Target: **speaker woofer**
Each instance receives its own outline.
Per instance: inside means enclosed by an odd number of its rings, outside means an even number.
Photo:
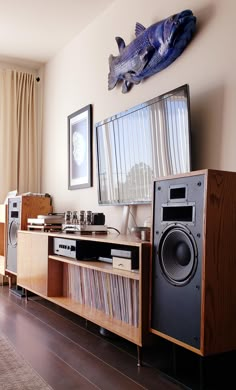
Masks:
[[[162,239],[160,243],[159,251],[160,261],[161,268],[167,280],[171,283],[177,285],[186,285],[193,276],[195,272],[197,263],[197,251],[195,242],[190,233],[186,228],[178,225],[176,225],[172,228],[169,228],[163,235]]]
[[[18,221],[14,220],[10,223],[9,230],[9,243],[12,247],[16,247],[17,243],[17,235],[19,227]]]

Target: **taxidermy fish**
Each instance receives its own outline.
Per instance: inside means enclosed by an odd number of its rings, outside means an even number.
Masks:
[[[114,88],[118,82],[122,81],[122,92],[125,93],[129,91],[134,84],[139,84],[140,81],[162,70],[171,64],[184,50],[192,38],[195,31],[196,23],[196,19],[191,10],[185,10],[177,14],[173,15],[146,28],[139,23],[136,23],[135,33],[136,37],[130,44],[126,46],[124,40],[119,37],[115,37],[119,51],[119,56],[110,55],[109,60],[110,71],[108,77],[108,89],[110,90]]]

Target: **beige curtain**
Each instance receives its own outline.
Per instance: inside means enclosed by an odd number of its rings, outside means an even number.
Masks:
[[[3,202],[8,192],[13,190],[17,190],[19,194],[27,192],[40,192],[40,176],[41,172],[40,153],[40,149],[41,132],[37,125],[37,84],[35,75],[15,70],[10,70],[0,69],[0,203]]]

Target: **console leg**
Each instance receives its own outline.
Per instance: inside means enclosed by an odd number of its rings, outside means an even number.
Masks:
[[[137,365],[138,367],[142,366],[142,347],[141,347],[137,345],[137,359],[138,357]]]

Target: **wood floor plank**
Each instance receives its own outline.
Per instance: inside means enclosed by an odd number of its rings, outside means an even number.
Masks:
[[[97,387],[91,383],[67,364],[58,356],[48,349],[39,338],[36,342],[35,337],[36,333],[32,332],[31,325],[27,326],[28,318],[23,314],[26,320],[22,322],[22,314],[17,310],[11,310],[8,304],[5,308],[1,300],[0,307],[0,327],[2,331],[10,340],[20,355],[24,357],[30,364],[44,379],[48,383],[55,389],[60,390],[80,389],[93,390]],[[6,316],[5,309],[8,312]]]
[[[40,375],[54,388],[59,390],[64,389],[93,389],[97,388],[106,390],[115,389],[124,389],[139,390],[144,389],[157,390],[176,390],[183,387],[166,379],[157,369],[147,366],[138,368],[136,364],[136,357],[118,348],[105,339],[91,332],[82,326],[71,321],[52,310],[45,307],[35,300],[26,301],[9,293],[6,288],[0,288],[0,327],[13,343],[16,348]]]
[[[138,379],[139,383],[145,387],[146,385],[150,388],[155,388],[157,381],[159,381],[161,386],[162,380],[166,386],[166,380],[152,367],[145,365],[145,367],[139,368],[137,366],[137,356],[136,349],[134,346],[135,355],[132,355],[116,347],[106,339],[97,336],[90,332],[84,328],[78,330],[78,326],[63,318],[59,325],[57,322],[57,317],[54,312],[49,313],[43,308],[33,306],[35,311],[37,308],[37,314],[42,320],[47,322],[50,326],[54,327],[56,326],[58,331],[64,334],[76,343],[77,343],[91,353],[96,355],[98,358],[103,360],[117,370],[130,377],[135,381]]]

